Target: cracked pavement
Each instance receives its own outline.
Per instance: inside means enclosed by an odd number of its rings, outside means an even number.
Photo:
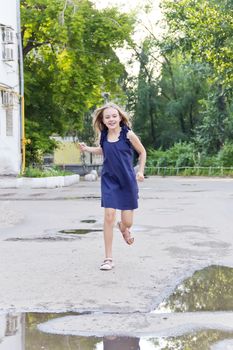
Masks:
[[[233,179],[222,178],[148,177],[140,186],[140,208],[135,212],[134,229],[135,242],[133,246],[126,245],[117,229],[115,229],[113,247],[115,267],[112,271],[100,271],[99,266],[103,258],[103,243],[102,232],[91,232],[83,236],[67,235],[58,231],[65,230],[87,228],[101,230],[103,220],[103,210],[100,206],[100,182],[81,182],[66,188],[46,189],[21,189],[9,188],[0,190],[0,310],[55,312],[69,311],[82,312],[96,312],[92,315],[82,315],[84,324],[87,317],[93,334],[95,325],[101,329],[112,313],[110,333],[120,332],[123,316],[131,335],[138,335],[138,326],[143,321],[140,334],[160,334],[158,324],[162,325],[161,332],[169,335],[170,330],[186,332],[192,328],[217,325],[219,329],[225,329],[232,324],[232,314],[228,312],[226,317],[213,312],[205,313],[204,318],[196,313],[189,317],[184,314],[171,314],[163,321],[164,314],[155,314],[151,313],[174,289],[183,279],[191,275],[195,271],[213,264],[233,267],[232,243]],[[81,329],[75,316],[67,325],[66,334],[74,328],[80,333]],[[88,219],[96,220],[96,223],[82,223]]]

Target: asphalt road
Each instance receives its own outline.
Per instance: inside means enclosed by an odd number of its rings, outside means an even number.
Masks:
[[[114,256],[115,268],[111,271],[105,272],[98,270],[103,257],[103,240],[101,231],[91,232],[85,235],[64,234],[58,231],[85,228],[101,230],[103,221],[103,210],[100,206],[100,181],[90,183],[82,182],[66,188],[48,189],[0,189],[0,310],[33,311],[79,311],[117,314],[121,316],[112,319],[109,332],[115,333],[122,323],[121,315],[126,315],[124,322],[129,324],[127,330],[132,334],[136,334],[140,323],[141,334],[156,333],[156,325],[162,322],[163,315],[151,315],[151,311],[156,309],[160,302],[170,294],[178,283],[195,271],[210,265],[224,265],[233,267],[233,255],[232,251],[233,237],[232,231],[233,201],[233,179],[168,177],[150,177],[140,184],[140,208],[135,212],[134,229],[135,242],[133,246],[126,246],[117,228],[114,232]],[[179,319],[179,329],[190,327],[186,318]],[[171,325],[168,321],[163,330],[177,328],[172,315]],[[217,323],[220,328],[226,327],[227,321],[220,317]],[[192,315],[191,320],[198,322],[198,315]],[[209,323],[213,322],[213,314],[209,313]],[[93,223],[86,223],[82,220],[97,220]]]

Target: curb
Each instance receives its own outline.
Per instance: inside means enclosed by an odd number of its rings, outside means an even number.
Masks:
[[[64,187],[69,186],[80,181],[80,175],[76,174],[75,175],[59,176],[50,177],[38,178],[26,178],[26,177],[11,179],[1,179],[0,182],[0,188],[4,189],[11,188],[49,188]]]

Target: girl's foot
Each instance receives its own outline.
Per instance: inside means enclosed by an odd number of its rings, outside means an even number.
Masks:
[[[113,258],[105,258],[103,262],[100,267],[100,270],[104,270],[108,271],[106,270],[111,270],[114,266],[112,259]]]
[[[123,231],[121,227],[121,222],[118,222],[117,225],[122,234],[123,237],[126,243],[129,245],[133,244],[134,240],[134,237],[131,237],[131,234],[128,228],[127,228]]]

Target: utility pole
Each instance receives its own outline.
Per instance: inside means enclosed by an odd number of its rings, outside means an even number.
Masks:
[[[107,104],[109,102],[110,94],[109,92],[104,92],[100,95],[104,98],[104,103]]]
[[[21,33],[21,29],[20,8],[20,0],[16,0],[17,12],[17,35],[18,45],[19,61],[20,91],[19,90],[20,96],[20,110],[21,130],[20,132],[21,136],[21,151],[22,155],[21,166],[21,172],[23,173],[25,170],[25,165],[26,161],[25,152],[26,141],[25,136],[25,121],[24,100],[24,78],[23,57],[22,40]]]

